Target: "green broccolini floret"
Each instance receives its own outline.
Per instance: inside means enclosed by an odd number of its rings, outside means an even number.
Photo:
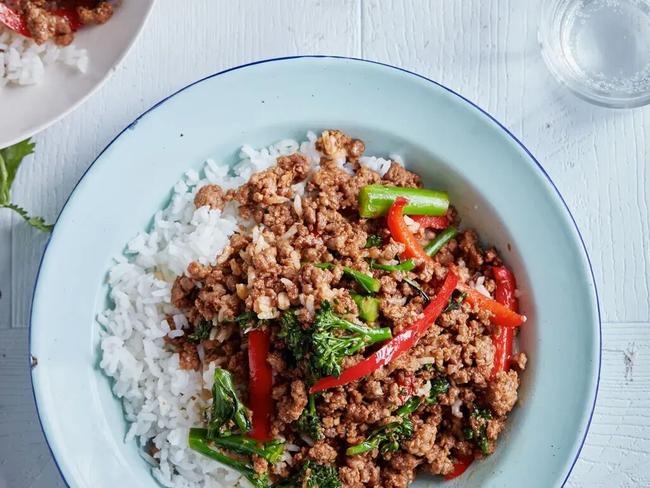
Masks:
[[[487,436],[487,422],[492,419],[492,413],[486,408],[477,407],[471,414],[472,418],[476,419],[475,423],[479,426],[474,428],[470,426],[464,427],[464,434],[466,439],[474,442],[484,456],[489,454],[489,442]]]
[[[411,438],[414,432],[413,425],[409,419],[404,418],[400,421],[391,422],[374,431],[362,442],[347,449],[346,454],[350,456],[364,453],[377,449],[382,453],[393,452],[398,450],[402,441]]]
[[[315,441],[323,439],[323,434],[320,419],[316,410],[315,400],[316,396],[315,394],[309,395],[307,407],[304,409],[296,423],[296,427],[302,434],[306,435]]]
[[[438,396],[445,393],[449,390],[450,384],[448,380],[443,377],[431,379],[431,389],[429,395],[427,399],[427,403],[434,404],[438,402]]]
[[[280,321],[280,330],[278,337],[282,339],[291,355],[295,363],[303,359],[309,353],[310,333],[302,327],[293,310],[287,310],[282,315]]]
[[[208,438],[214,438],[228,431],[228,424],[231,419],[243,434],[251,429],[251,425],[246,408],[240,400],[234,387],[231,374],[223,368],[215,368],[214,381],[212,389],[213,400],[208,424],[207,435]]]
[[[378,449],[381,453],[385,453],[397,451],[403,441],[412,437],[414,433],[414,428],[412,423],[408,416],[417,410],[422,403],[422,399],[418,397],[412,397],[394,413],[402,419],[387,424],[371,432],[365,441],[350,447],[346,450],[346,454],[352,456]]]
[[[193,332],[187,336],[187,341],[194,343],[199,343],[203,341],[208,339],[213,326],[212,322],[206,320],[202,320],[197,324],[196,324]]]
[[[341,364],[344,357],[355,354],[367,346],[391,338],[391,332],[389,328],[380,328],[376,329],[363,325],[353,323],[336,315],[332,310],[331,304],[327,301],[323,301],[314,321],[312,339],[312,366],[314,370],[324,376],[339,376],[342,369]]]
[[[290,478],[278,484],[277,487],[296,488],[341,488],[341,481],[338,475],[336,468],[332,466],[320,464],[312,460],[307,460],[296,474]]]
[[[370,234],[367,238],[366,245],[365,243],[365,248],[378,247],[382,245],[383,243],[383,239],[380,235],[374,234]]]

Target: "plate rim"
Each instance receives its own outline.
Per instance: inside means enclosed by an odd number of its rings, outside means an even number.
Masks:
[[[139,38],[147,23],[150,17],[157,0],[147,0],[149,4],[135,34],[124,50],[118,57],[116,61],[87,93],[61,113],[24,132],[20,136],[16,136],[1,144],[0,147],[8,147],[17,143],[23,140],[28,139],[40,133],[69,115],[75,111],[108,82],[129,53],[131,52],[135,43]],[[86,175],[84,171],[82,178]],[[91,165],[96,161],[96,158]],[[68,200],[66,199],[66,205]]]
[[[488,112],[470,99],[441,83],[411,70],[379,61],[349,56],[321,54],[306,54],[266,58],[228,68],[203,77],[184,86],[158,101],[119,131],[99,153],[79,178],[64,203],[54,223],[54,229],[47,241],[39,262],[32,292],[28,329],[28,346],[27,363],[29,370],[30,385],[40,429],[51,457],[66,488],[71,486],[65,477],[45,431],[34,384],[34,369],[32,365],[32,347],[34,298],[42,270],[42,266],[50,244],[56,234],[56,225],[61,217],[80,184],[102,156],[124,133],[134,127],[144,117],[180,93],[202,82],[228,73],[262,64],[302,59],[324,59],[350,61],[381,66],[402,72],[433,84],[461,100],[486,117],[505,133],[530,159],[545,178],[546,183],[550,185],[570,219],[579,241],[587,264],[596,307],[596,317],[598,325],[596,374],[593,399],[585,428],[574,458],[560,486],[565,486],[580,456],[592,423],[599,391],[602,368],[602,318],[598,290],[592,263],[582,234],[572,213],[560,191],[544,167],[518,137],[513,134],[508,128]],[[147,21],[156,0],[151,0],[152,2],[143,24]],[[139,36],[139,32],[120,60],[128,53]],[[101,86],[107,79],[100,81]]]

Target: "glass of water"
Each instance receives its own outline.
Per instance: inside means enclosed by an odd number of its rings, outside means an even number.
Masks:
[[[558,80],[583,99],[603,106],[619,108],[640,106],[650,103],[650,0],[543,0],[539,37],[543,57],[550,70]]]

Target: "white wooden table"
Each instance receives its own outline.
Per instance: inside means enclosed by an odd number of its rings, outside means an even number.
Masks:
[[[374,59],[416,71],[448,85],[479,104],[513,131],[541,161],[568,202],[583,234],[594,265],[602,305],[604,345],[602,378],[596,411],[586,445],[567,485],[574,487],[650,487],[650,163],[650,108],[618,111],[596,108],[575,98],[556,83],[545,68],[537,44],[538,0],[219,0],[160,0],[140,40],[109,82],[78,111],[37,136],[37,155],[22,166],[15,185],[14,200],[51,221],[56,217],[75,183],[98,153],[130,121],[161,98],[192,81],[219,70],[263,58],[300,54],[324,53]],[[3,210],[0,219],[0,487],[63,487],[38,426],[29,382],[27,363],[27,329],[30,303],[37,267],[47,238]]]

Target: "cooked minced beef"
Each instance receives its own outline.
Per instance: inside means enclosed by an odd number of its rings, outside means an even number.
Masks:
[[[367,486],[406,487],[422,471],[444,476],[453,471],[458,458],[472,456],[480,458],[493,452],[507,416],[516,403],[520,372],[526,365],[526,356],[520,352],[512,358],[515,369],[491,375],[495,349],[490,336],[496,332],[488,313],[463,302],[446,310],[410,350],[363,379],[317,394],[315,403],[324,438],[314,441],[298,430],[296,423],[307,406],[312,379],[306,360],[294,364],[287,345],[280,336],[279,319],[286,310],[293,309],[303,329],[310,329],[321,304],[328,300],[338,315],[359,323],[359,309],[351,294],[363,291],[343,270],[344,265],[380,279],[378,327],[390,327],[394,336],[422,316],[425,300],[407,281],[418,283],[423,292],[433,297],[453,264],[462,282],[473,283],[481,276],[484,288],[492,293],[496,287],[491,268],[502,264],[497,251],[481,249],[475,231],[463,230],[428,262],[421,262],[411,271],[389,272],[369,268],[369,260],[396,264],[405,246],[393,240],[384,219],[361,219],[357,211],[359,188],[375,183],[421,188],[421,178],[394,161],[384,176],[358,163],[365,144],[338,131],[325,131],[316,143],[323,156],[318,169],[311,174],[307,159],[300,154],[278,158],[276,166],[253,175],[244,187],[226,192],[214,184],[204,187],[196,194],[195,205],[222,209],[225,202],[235,200],[243,217],[253,220],[254,228],[234,234],[215,267],[191,263],[185,276],[177,278],[172,291],[173,302],[196,328],[208,321],[216,328],[201,343],[204,367],[212,360],[233,374],[247,402],[247,334],[251,327],[267,327],[271,333],[271,348],[268,360],[273,372],[272,398],[275,406],[270,433],[299,447],[280,463],[269,465],[259,458],[254,460],[255,472],[267,470],[275,482],[293,474],[307,460],[336,467],[342,486],[352,488]],[[414,396],[425,396],[440,380],[447,385],[431,403],[424,402],[409,417],[413,427],[412,436],[401,441],[396,451],[381,453],[376,449],[354,456],[346,456],[346,449],[365,440],[372,431],[398,419],[397,409]],[[169,342],[181,352],[181,365],[186,368],[200,368],[197,344],[182,337]],[[433,239],[435,232],[413,226],[415,235],[423,241]],[[368,352],[345,357],[343,368],[358,363]],[[231,320],[252,311],[256,317],[251,321],[236,323]],[[365,247],[370,235],[381,236],[381,245]],[[329,270],[314,265],[322,261],[335,264]],[[447,218],[457,223],[456,212],[450,208]]]
[[[5,4],[24,19],[26,29],[37,44],[41,44],[51,39],[57,44],[63,46],[69,45],[74,40],[74,32],[78,25],[102,24],[108,21],[113,13],[113,7],[108,1],[68,0],[0,0],[0,2]]]

